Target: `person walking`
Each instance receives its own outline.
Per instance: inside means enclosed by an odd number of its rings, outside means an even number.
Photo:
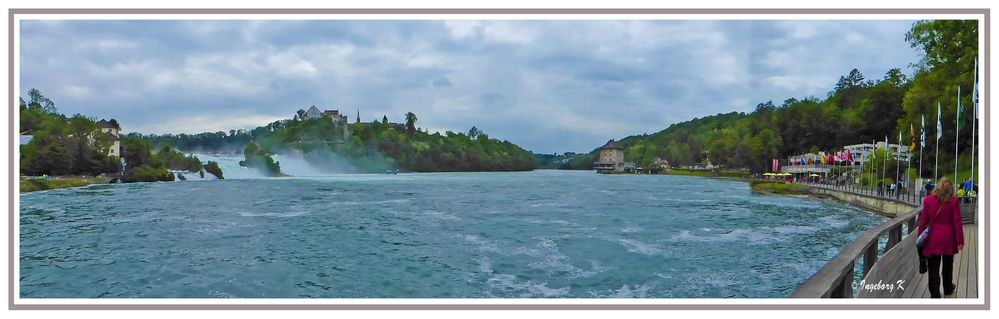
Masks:
[[[953,256],[964,248],[964,238],[962,220],[959,202],[953,197],[954,187],[951,181],[946,177],[940,179],[933,191],[924,200],[923,211],[920,215],[918,234],[920,234],[928,227],[930,228],[929,235],[919,255],[927,258],[929,271],[928,286],[931,298],[941,298],[940,290],[942,278],[944,295],[951,295],[957,287],[953,281]],[[920,266],[920,273],[925,270]]]

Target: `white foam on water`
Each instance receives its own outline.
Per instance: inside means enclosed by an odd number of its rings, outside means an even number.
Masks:
[[[491,288],[505,292],[517,294],[520,297],[526,298],[531,297],[539,297],[550,298],[564,296],[568,295],[570,291],[569,287],[557,288],[552,288],[547,286],[547,282],[535,282],[530,280],[524,281],[517,280],[516,276],[507,274],[498,274],[487,280],[487,283]]]
[[[271,212],[269,213],[264,213],[242,212],[237,212],[240,216],[247,217],[293,217],[303,215],[307,212],[303,211],[290,211],[292,212],[276,213]]]
[[[644,230],[644,228],[637,226],[627,226],[622,228],[621,227],[621,231],[625,233],[635,233],[640,232]]]
[[[614,269],[611,267],[605,267],[601,265],[597,260],[591,260],[591,266],[590,270],[586,270],[579,268],[573,267],[575,268],[571,273],[571,277],[576,278],[582,278],[591,277],[604,271]]]
[[[596,297],[609,298],[645,298],[648,296],[648,292],[652,287],[646,284],[638,285],[632,285],[624,284],[621,288],[604,295],[599,294],[591,292],[591,296],[592,295]]]
[[[842,228],[848,225],[849,221],[841,219],[844,217],[832,216],[825,216],[818,219],[820,220],[819,225],[824,226],[827,228]]]
[[[424,211],[422,216],[439,220],[456,221],[462,220],[461,218],[445,212],[440,211],[428,210],[429,211]]]
[[[717,202],[717,199],[688,199],[674,198],[666,199],[666,201],[670,202],[689,203],[696,203],[713,202]]]
[[[481,256],[479,259],[479,268],[480,272],[485,273],[493,273],[492,264],[491,259],[485,256]]]
[[[456,235],[455,237],[463,239],[468,242],[472,244],[476,247],[479,252],[499,252],[501,251],[496,243],[497,242],[482,239],[475,235],[467,234],[463,234],[461,235]]]
[[[674,242],[723,242],[746,241],[755,244],[762,244],[770,242],[774,240],[774,238],[767,234],[756,231],[744,229],[736,229],[729,232],[712,236],[701,236],[692,234],[689,230],[683,230],[678,234],[671,236],[669,241]]]
[[[622,238],[613,240],[625,247],[627,251],[644,255],[651,256],[655,255],[661,252],[661,249],[657,246],[659,245],[651,244],[635,240]]]
[[[798,225],[782,225],[780,226],[775,226],[774,228],[775,232],[779,235],[802,234],[812,234],[818,231],[820,229],[814,226]]]
[[[556,244],[551,239],[542,239],[536,246],[537,248],[534,252],[538,253],[532,256],[541,258],[541,260],[535,261],[528,263],[528,266],[538,269],[550,271],[568,271],[570,272],[578,270],[576,267],[572,266],[569,260],[570,258],[559,251]]]

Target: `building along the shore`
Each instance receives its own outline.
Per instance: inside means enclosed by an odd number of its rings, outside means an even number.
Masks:
[[[623,146],[618,142],[612,139],[607,142],[600,150],[598,161],[594,162],[593,165],[594,169],[599,173],[608,173],[625,172],[624,152]]]
[[[109,122],[102,119],[97,123],[101,130],[101,132],[110,135],[112,143],[108,151],[108,156],[121,157],[122,153],[122,145],[121,140],[120,127],[115,123]]]

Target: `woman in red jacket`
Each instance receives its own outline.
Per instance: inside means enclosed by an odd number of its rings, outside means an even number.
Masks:
[[[949,295],[955,290],[956,286],[953,282],[953,256],[963,248],[964,242],[962,220],[959,203],[953,195],[953,185],[949,179],[943,177],[937,184],[930,196],[926,196],[924,200],[923,211],[920,217],[918,235],[929,225],[932,225],[929,236],[920,255],[927,257],[929,265],[929,275],[928,288],[932,298],[940,298],[941,270],[941,261],[943,266],[942,273],[944,284],[943,289],[945,295]]]

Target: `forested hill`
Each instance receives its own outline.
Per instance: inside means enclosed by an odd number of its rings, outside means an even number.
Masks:
[[[292,153],[298,154],[319,168],[335,172],[383,172],[391,169],[426,172],[455,171],[513,171],[532,170],[538,166],[532,154],[511,142],[495,139],[474,127],[466,133],[460,132],[430,133],[416,127],[417,117],[412,113],[406,113],[406,123],[389,123],[386,117],[372,122],[348,124],[347,137],[343,128],[327,117],[312,119],[296,116],[291,119],[277,121],[249,131],[244,130],[212,133],[168,135],[146,135],[141,137],[154,145],[168,145],[190,152],[241,152],[248,143],[257,144],[262,152],[271,154]]]
[[[903,132],[903,142],[908,146],[910,125],[915,128],[917,140],[920,134],[921,116],[926,115],[927,149],[923,154],[925,163],[934,163],[937,103],[942,105],[943,136],[939,142],[939,167],[953,167],[958,86],[962,92],[961,103],[965,106],[961,116],[960,165],[964,168],[970,165],[972,115],[973,103],[972,96],[978,40],[977,20],[918,21],[905,36],[910,45],[924,53],[925,58],[914,66],[916,71],[908,76],[897,68],[872,79],[855,69],[840,78],[825,98],[789,98],[780,103],[768,102],[758,104],[753,112],[720,114],[674,124],[654,134],[631,136],[619,140],[625,147],[626,161],[634,161],[640,166],[649,165],[656,156],[667,160],[674,166],[700,163],[707,157],[714,163],[732,167],[747,168],[758,172],[767,170],[774,159],[807,152],[840,150],[842,146],[884,140],[887,135],[892,143],[897,143],[899,131]],[[589,169],[597,153],[595,149],[588,154],[565,159],[554,159],[551,168]],[[923,165],[924,175],[932,173],[933,165]]]

